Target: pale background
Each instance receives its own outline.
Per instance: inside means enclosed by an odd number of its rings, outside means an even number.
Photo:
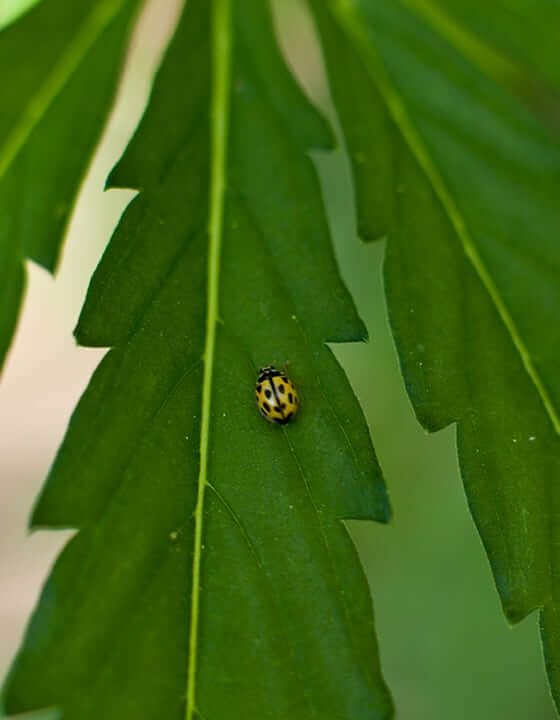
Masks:
[[[399,718],[406,720],[552,720],[554,715],[544,677],[535,615],[512,630],[503,618],[487,561],[468,511],[457,468],[454,427],[428,437],[417,424],[404,390],[388,326],[381,277],[384,244],[364,247],[355,236],[351,184],[345,154],[340,150],[330,156],[316,156],[329,208],[336,250],[342,271],[371,334],[369,345],[334,346],[365,409],[391,496],[395,519],[390,527],[354,522],[352,527],[375,598],[377,627],[385,675],[395,697]],[[17,335],[0,383],[0,680],[5,675],[50,566],[69,534],[60,532],[26,533],[29,512],[62,438],[69,416],[104,351],[76,347],[72,334],[87,287],[88,280],[131,193],[120,191],[102,192],[104,180],[133,131],[149,92],[150,75],[178,6],[178,0],[152,0],[136,33],[117,104],[79,198],[56,279],[29,263],[29,286]],[[320,102],[327,103],[324,79],[313,36],[299,0],[275,0],[275,7],[290,55],[310,93]],[[0,0],[0,27],[5,13],[22,0]]]

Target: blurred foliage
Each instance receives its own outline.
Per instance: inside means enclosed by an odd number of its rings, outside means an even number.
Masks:
[[[456,720],[519,720],[556,718],[544,673],[534,614],[512,629],[504,619],[480,539],[469,513],[459,473],[454,427],[429,435],[420,428],[404,388],[388,320],[382,277],[385,243],[369,246],[360,243],[356,233],[350,172],[347,158],[340,148],[334,154],[315,154],[323,185],[337,253],[343,275],[369,329],[371,341],[366,345],[332,346],[337,358],[341,361],[364,408],[388,484],[394,515],[389,527],[354,521],[349,525],[374,593],[377,631],[384,674],[395,699],[398,717],[405,719]]]
[[[33,5],[37,3],[40,0],[3,0],[0,6],[0,29],[13,22],[22,14]]]
[[[560,146],[525,108],[451,45],[439,31],[401,3],[314,1],[333,94],[349,153],[355,184],[358,232],[367,241],[388,237],[384,274],[389,316],[407,389],[420,424],[430,432],[457,422],[457,449],[469,505],[485,546],[506,616],[514,623],[539,608],[546,663],[553,694],[560,697],[560,592],[557,553],[559,538],[556,479],[560,473],[560,383],[558,375],[560,250],[556,238],[560,218],[556,187],[560,174]]]
[[[112,103],[131,19],[140,0],[84,0],[70,4],[63,0],[45,0],[3,29],[0,38],[0,237],[0,370],[15,328],[25,286],[24,260],[29,257],[52,273],[56,267],[63,238],[76,195]],[[7,17],[13,17],[16,8],[12,7]]]

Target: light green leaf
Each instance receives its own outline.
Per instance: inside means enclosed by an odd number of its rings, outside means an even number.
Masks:
[[[85,0],[70,3],[65,0],[43,0],[15,23],[0,32],[0,209],[0,367],[6,354],[16,323],[25,283],[24,258],[30,258],[53,273],[59,256],[63,236],[77,191],[111,105],[123,52],[123,46],[138,0]]]
[[[33,517],[33,527],[74,527],[80,529],[61,555],[47,583],[6,687],[6,705],[13,712],[53,703],[62,708],[65,720],[147,718],[375,720],[391,716],[391,702],[380,674],[370,597],[357,555],[342,521],[346,518],[387,520],[390,510],[364,417],[343,373],[325,343],[364,340],[366,331],[341,280],[332,253],[315,171],[306,151],[330,145],[329,129],[304,98],[277,52],[267,6],[260,0],[190,0],[155,83],[147,113],[109,182],[141,191],[129,206],[94,276],[76,333],[83,344],[112,347],[98,368],[77,409]],[[301,393],[301,409],[294,423],[275,427],[259,416],[253,395],[257,369],[268,363],[284,366]]]
[[[60,713],[54,709],[46,709],[35,712],[22,714],[6,716],[1,713],[0,717],[3,720],[61,720]]]
[[[401,3],[318,1],[312,4],[319,25],[334,96],[353,164],[360,230],[365,239],[388,236],[385,278],[389,312],[406,384],[420,423],[431,432],[456,421],[459,458],[469,503],[489,557],[505,611],[512,622],[540,607],[547,669],[557,703],[560,695],[559,537],[557,480],[560,470],[560,378],[558,374],[560,298],[558,280],[560,269],[558,182],[560,175],[560,149],[523,109]]]
[[[4,0],[0,6],[0,29],[2,29],[9,24],[14,21],[27,10],[40,0]]]

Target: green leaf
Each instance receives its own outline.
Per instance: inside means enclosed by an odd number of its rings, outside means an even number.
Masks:
[[[24,259],[29,257],[53,273],[59,256],[62,240],[76,194],[111,105],[128,28],[139,0],[85,0],[69,3],[65,0],[43,0],[20,19],[0,33],[0,225],[0,368],[7,351],[16,323],[25,283]]]
[[[31,7],[36,4],[39,0],[3,0],[2,5],[0,5],[0,29],[1,29],[13,22],[21,15]]]
[[[506,11],[499,3],[481,5],[467,0],[447,0],[443,8],[438,0],[401,0],[402,3],[440,33],[475,65],[515,95],[557,136],[560,129],[560,74],[557,61],[558,29],[560,21],[560,6],[556,3],[537,4],[523,0],[511,0]]]
[[[76,332],[81,344],[111,346],[74,413],[64,442],[33,515],[33,527],[74,527],[79,529],[58,560],[47,583],[6,687],[6,705],[11,712],[52,704],[62,707],[65,720],[148,718],[372,720],[391,717],[391,701],[380,674],[370,597],[358,558],[342,521],[347,518],[388,520],[388,500],[363,415],[343,373],[325,343],[364,340],[366,333],[335,265],[314,167],[305,152],[332,142],[328,128],[304,98],[278,53],[266,4],[259,0],[190,0],[155,82],[147,113],[109,182],[141,191],[129,206],[94,276]],[[280,427],[263,421],[253,398],[257,369],[267,363],[285,365],[301,396],[301,411],[293,424]]]
[[[8,716],[0,715],[1,720],[61,720],[60,712],[52,709],[46,709],[35,712]]]
[[[488,553],[505,612],[513,623],[540,607],[547,669],[557,704],[560,696],[560,617],[558,557],[560,526],[555,520],[560,499],[555,485],[560,471],[560,378],[558,371],[560,297],[558,290],[560,251],[557,239],[560,216],[556,187],[560,171],[560,151],[529,114],[401,3],[351,2],[312,2],[325,51],[333,93],[353,165],[360,232],[365,239],[388,238],[385,279],[389,312],[405,381],[419,421],[432,432],[456,421],[459,459],[470,507]]]
[[[560,21],[560,6],[555,2],[524,0],[510,0],[505,8],[501,3],[486,3],[483,8],[481,3],[467,0],[402,0],[403,4],[422,17],[468,57],[493,77],[498,78],[523,95],[531,95],[537,88],[560,88],[560,69],[557,62],[558,28]]]

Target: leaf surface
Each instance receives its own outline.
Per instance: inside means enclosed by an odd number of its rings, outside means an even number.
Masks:
[[[6,705],[13,712],[48,705],[61,706],[65,720],[148,718],[372,720],[391,716],[391,702],[379,671],[370,595],[343,518],[388,519],[388,500],[363,415],[343,373],[325,343],[364,340],[366,333],[335,265],[314,167],[306,154],[308,148],[330,145],[330,130],[304,98],[278,53],[266,5],[260,0],[189,0],[155,83],[148,109],[126,152],[109,179],[112,186],[138,188],[94,276],[77,329],[81,344],[111,347],[80,402],[32,519],[33,527],[74,527],[80,529],[56,562],[7,685]],[[254,385],[259,366],[287,363],[303,404],[295,422],[282,428],[268,423],[256,411]]]
[[[558,290],[560,251],[557,240],[560,215],[556,189],[560,170],[560,151],[531,116],[402,3],[314,1],[333,92],[353,166],[360,233],[366,240],[388,237],[385,277],[389,313],[406,384],[419,421],[431,432],[456,421],[459,459],[470,507],[488,553],[506,615],[514,622],[541,607],[545,659],[556,702],[560,692],[559,574],[558,570],[560,441],[557,434],[560,412],[559,340],[560,294]]]
[[[0,716],[3,720],[60,720],[60,713],[54,710],[46,709],[35,712],[22,714],[18,714],[17,716],[10,715],[9,717],[2,714]]]
[[[139,0],[83,0],[69,3],[65,0],[44,0],[0,33],[0,206],[0,367],[6,354],[16,323],[25,283],[24,258],[30,258],[53,273],[59,256],[62,240],[79,186],[111,105],[129,26]]]
[[[556,61],[560,12],[558,3],[545,0],[511,0],[507,3],[497,2],[486,4],[482,13],[482,3],[462,0],[400,0],[406,7],[417,13],[455,45],[471,60],[493,76],[512,86],[512,90],[531,92],[529,87],[522,87],[529,82],[551,89],[560,87],[560,70]]]

